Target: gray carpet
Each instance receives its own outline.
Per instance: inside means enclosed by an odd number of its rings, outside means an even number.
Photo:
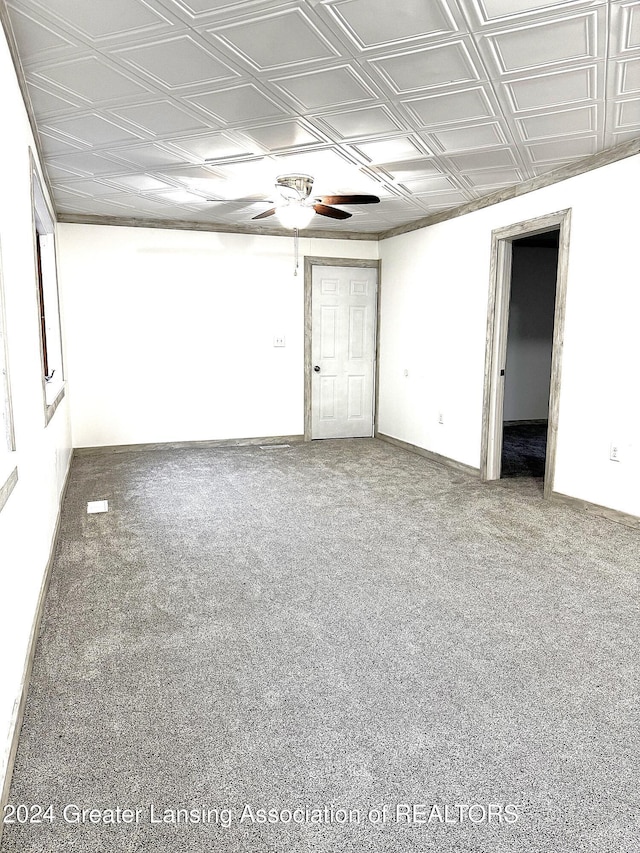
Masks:
[[[639,535],[635,530],[542,501],[536,484],[513,480],[488,485],[377,441],[351,440],[297,445],[285,450],[246,448],[102,454],[75,458],[10,796],[13,803],[52,805],[53,822],[5,827],[4,853],[137,853],[342,853],[350,851],[381,853],[632,853],[638,850],[637,584]],[[138,822],[110,825],[108,812],[78,824],[68,805],[102,810],[139,809]],[[156,819],[180,807],[211,810],[202,823],[151,823],[151,805]],[[86,501],[107,498],[109,514],[86,515]],[[259,810],[272,808],[277,822],[259,822]],[[409,824],[399,803],[418,806]],[[291,823],[286,809],[302,809]]]
[[[544,477],[545,469],[548,422],[543,422],[519,422],[505,423],[503,429],[503,438],[501,462],[501,477]]]

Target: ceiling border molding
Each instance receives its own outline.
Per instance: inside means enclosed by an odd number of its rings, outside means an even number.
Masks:
[[[170,220],[146,219],[134,217],[126,217],[63,213],[56,214],[57,222],[65,224],[77,224],[124,227],[146,228],[239,234],[254,236],[264,236],[293,237],[293,231],[289,229],[259,226],[229,226],[219,223],[206,223],[181,220]],[[369,233],[339,230],[333,231],[309,229],[299,231],[300,237],[306,239],[314,238],[371,241],[377,241],[378,233]]]
[[[12,61],[33,138],[34,146],[36,150],[40,174],[45,184],[51,204],[53,199],[52,187],[47,173],[44,154],[41,146],[39,133],[36,122],[35,115],[31,101],[22,64],[20,59],[15,36],[5,0],[0,0],[0,20]]]
[[[640,137],[565,165],[555,170],[528,180],[520,184],[502,189],[488,195],[443,212],[429,215],[413,222],[378,233],[377,240],[383,240],[414,231],[458,217],[563,181],[640,153]]]

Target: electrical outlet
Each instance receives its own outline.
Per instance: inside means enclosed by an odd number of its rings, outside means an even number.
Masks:
[[[276,347],[285,347],[285,337],[283,336],[274,336],[273,341],[273,346]]]
[[[622,448],[618,442],[612,442],[610,445],[610,461],[621,462],[622,460]]]
[[[404,377],[407,378],[409,376],[409,372],[408,369],[405,368],[403,372]]]
[[[439,413],[438,418],[438,423],[442,425],[444,422],[444,418],[443,413]]]

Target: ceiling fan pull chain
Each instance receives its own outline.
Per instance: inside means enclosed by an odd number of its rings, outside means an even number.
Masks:
[[[299,259],[298,252],[299,252],[298,243],[299,232],[297,228],[294,228],[294,251],[295,261],[294,272],[294,276],[297,276],[298,272]]]

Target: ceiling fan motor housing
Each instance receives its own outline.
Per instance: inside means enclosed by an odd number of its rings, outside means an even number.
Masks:
[[[291,190],[296,193],[298,200],[305,200],[310,196],[312,189],[314,180],[312,176],[301,174],[291,174],[289,175],[281,175],[276,178],[276,185],[278,189],[286,191],[282,193],[285,198],[292,196],[285,190]]]

